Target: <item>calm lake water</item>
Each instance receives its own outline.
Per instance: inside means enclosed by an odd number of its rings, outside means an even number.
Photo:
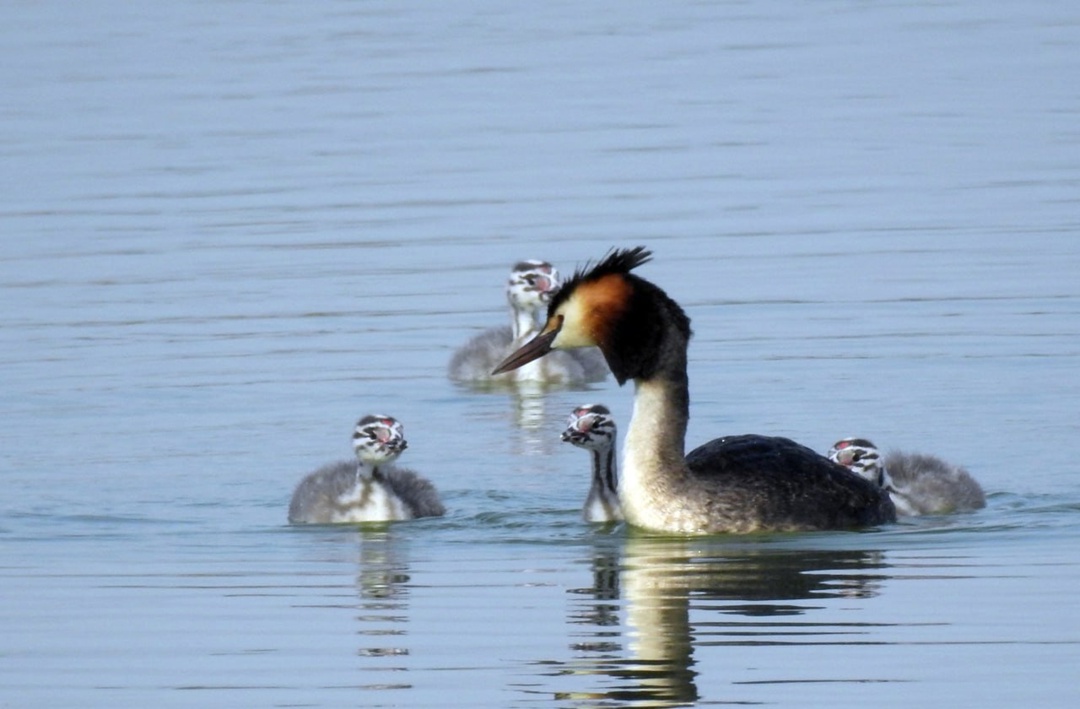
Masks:
[[[1075,2],[835,3],[198,2],[157,3],[17,3],[0,22],[0,287],[2,295],[0,426],[0,706],[256,707],[753,705],[788,706],[1076,706],[1080,640],[1080,7]],[[605,402],[625,424],[633,393],[612,383],[543,393],[477,392],[450,384],[444,370],[454,348],[480,329],[506,322],[502,286],[511,263],[545,257],[567,272],[613,247],[643,244],[656,252],[641,274],[663,286],[693,317],[691,446],[725,433],[785,434],[822,451],[841,436],[866,435],[885,447],[934,453],[968,467],[989,492],[989,507],[975,514],[920,519],[859,533],[664,538],[585,525],[578,516],[588,482],[587,455],[557,441],[565,417],[578,403]],[[437,483],[451,512],[444,518],[373,527],[288,527],[284,514],[294,483],[323,462],[349,457],[352,424],[370,411],[402,419],[411,446],[402,461]]]

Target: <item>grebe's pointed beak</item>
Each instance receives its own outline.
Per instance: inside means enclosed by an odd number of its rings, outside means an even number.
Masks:
[[[510,355],[491,373],[495,375],[516,369],[549,353],[552,349],[551,344],[557,336],[562,328],[563,318],[559,314],[555,326],[542,332]]]

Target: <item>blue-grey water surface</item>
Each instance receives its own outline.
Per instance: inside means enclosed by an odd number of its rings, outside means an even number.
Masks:
[[[181,0],[170,3],[12,3],[0,24],[0,287],[2,295],[0,426],[0,706],[252,707],[753,705],[786,706],[1076,706],[1080,642],[1080,9],[1072,0],[1023,2],[278,2]],[[557,439],[572,406],[601,400],[625,423],[633,392],[614,383],[535,394],[473,391],[445,379],[451,351],[480,329],[507,322],[502,288],[510,264],[522,258],[548,258],[567,273],[615,245],[654,249],[642,273],[684,305],[693,320],[691,446],[718,435],[752,431],[789,436],[823,451],[843,435],[867,435],[884,447],[934,453],[968,467],[988,491],[989,507],[973,514],[915,519],[868,532],[667,538],[583,524],[588,457]],[[373,411],[402,419],[411,445],[402,461],[437,483],[450,511],[447,517],[372,527],[288,527],[284,513],[294,483],[323,462],[349,457],[352,422]]]

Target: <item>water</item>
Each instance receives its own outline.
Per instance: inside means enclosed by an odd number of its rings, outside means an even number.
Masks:
[[[0,285],[3,299],[0,473],[8,491],[0,505],[0,702],[13,706],[610,706],[681,703],[804,706],[1073,706],[1080,653],[1077,448],[1080,182],[1080,11],[1071,3],[599,3],[273,3],[239,1],[137,6],[103,3],[21,5],[4,13],[0,94]],[[587,457],[556,440],[564,417],[577,404],[601,400],[626,422],[632,394],[612,383],[532,397],[455,388],[443,374],[453,348],[480,329],[503,322],[501,282],[516,259],[548,258],[567,271],[613,246],[643,243],[657,254],[641,273],[666,288],[693,317],[691,445],[726,432],[788,435],[822,450],[847,434],[964,463],[989,491],[989,508],[976,514],[917,520],[862,533],[671,539],[585,526],[577,517],[587,484]],[[322,462],[347,456],[351,423],[372,410],[403,419],[411,446],[403,462],[433,478],[445,495],[449,516],[380,528],[291,528],[283,523],[292,485]]]

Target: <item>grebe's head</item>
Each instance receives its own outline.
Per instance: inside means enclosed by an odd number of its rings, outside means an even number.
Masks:
[[[566,429],[561,433],[561,440],[588,450],[604,450],[613,447],[616,435],[616,426],[610,411],[606,406],[599,404],[591,404],[576,407],[569,417]]]
[[[548,304],[560,285],[558,272],[549,262],[537,260],[527,260],[516,263],[509,276],[507,287],[507,297],[510,304],[514,309],[530,312],[540,311]]]
[[[614,250],[594,266],[588,264],[561,287],[549,303],[546,322],[538,335],[509,356],[497,367],[493,374],[513,370],[554,350],[593,346],[599,347],[620,385],[631,378],[649,376],[655,369],[658,358],[664,354],[664,335],[673,330],[680,334],[684,345],[690,336],[689,320],[682,309],[657,286],[630,272],[651,259],[651,253],[642,246],[631,249]]]
[[[880,452],[876,446],[870,441],[862,438],[850,437],[836,442],[828,452],[827,458],[848,468],[853,472],[868,480],[884,487],[886,483]]]
[[[357,457],[360,461],[374,466],[391,462],[400,456],[407,447],[402,424],[392,417],[383,415],[366,415],[358,421],[353,432],[353,447]]]

